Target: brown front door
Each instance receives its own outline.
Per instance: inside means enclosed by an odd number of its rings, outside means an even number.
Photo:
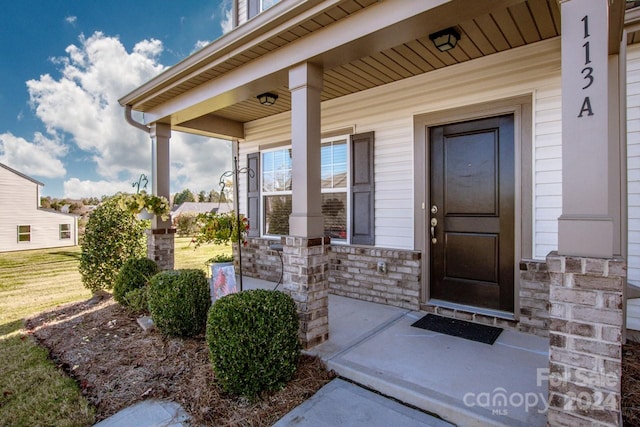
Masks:
[[[428,239],[431,249],[430,298],[478,307],[514,312],[514,200],[515,196],[514,147],[514,129],[513,114],[430,128],[430,204],[426,210]]]

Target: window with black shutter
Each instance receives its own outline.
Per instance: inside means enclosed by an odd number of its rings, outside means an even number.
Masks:
[[[250,170],[247,174],[248,178],[247,193],[247,217],[249,221],[249,229],[247,233],[248,237],[260,237],[260,162],[260,153],[251,153],[247,155],[247,166]]]
[[[366,133],[351,135],[351,228],[351,244],[374,245],[375,241],[374,170],[374,132],[368,132]]]

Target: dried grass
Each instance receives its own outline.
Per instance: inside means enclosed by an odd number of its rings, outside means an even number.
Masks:
[[[51,358],[80,384],[82,392],[96,409],[96,419],[101,420],[136,402],[150,398],[170,400],[180,403],[198,425],[268,426],[315,393],[320,388],[333,378],[333,374],[327,371],[319,359],[302,355],[295,378],[282,390],[260,396],[255,402],[226,394],[217,386],[208,356],[208,350],[203,336],[192,339],[167,338],[155,330],[146,333],[137,325],[135,317],[112,300],[109,294],[101,294],[89,300],[39,314],[27,321],[27,329],[51,354]]]

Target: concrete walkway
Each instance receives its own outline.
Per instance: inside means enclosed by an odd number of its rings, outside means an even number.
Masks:
[[[337,425],[362,426],[426,426],[441,427],[453,424],[464,426],[480,426],[541,427],[546,425],[546,415],[548,364],[548,340],[506,329],[492,346],[411,327],[424,313],[330,295],[329,300],[330,340],[308,352],[318,356],[342,377],[381,393],[375,393],[340,379],[333,380],[312,397],[281,419],[275,426],[314,426]],[[148,407],[136,413],[136,405],[97,425],[101,427],[181,426],[184,421],[179,415],[154,424],[155,416],[168,411],[161,403],[155,413],[149,413]],[[244,277],[244,289],[274,289],[274,283]],[[443,418],[438,419],[418,410],[402,405],[398,400]],[[128,410],[126,418],[120,414]]]
[[[365,389],[341,379],[334,379],[315,394],[277,422],[273,427],[289,427],[293,426],[310,427],[342,426],[357,427],[449,427],[453,425],[446,422]]]

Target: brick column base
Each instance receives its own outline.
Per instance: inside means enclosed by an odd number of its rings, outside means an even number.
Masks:
[[[623,289],[626,273],[626,262],[621,259],[601,259],[559,256],[553,251],[547,258],[550,277],[550,358],[548,426],[582,425],[603,426],[621,426],[621,373],[623,312]]]
[[[306,350],[327,340],[329,335],[328,318],[328,254],[330,238],[303,238],[287,236],[284,240],[283,251],[284,263],[283,288],[293,299],[296,303],[300,320],[300,328],[299,333],[302,345]]]
[[[165,229],[152,229],[146,230],[147,238],[147,257],[156,262],[160,271],[170,270],[174,270],[174,240],[176,229],[172,228]]]

